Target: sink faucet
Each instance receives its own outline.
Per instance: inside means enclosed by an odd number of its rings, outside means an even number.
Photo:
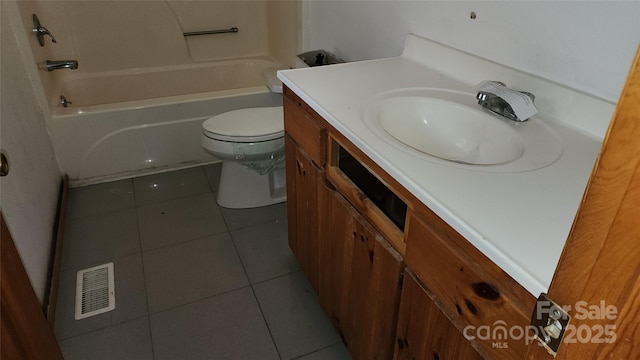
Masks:
[[[61,61],[46,60],[45,64],[46,70],[50,71],[67,68],[70,69],[77,69],[78,67],[78,61],[76,60],[59,60]]]
[[[514,95],[522,101],[524,99],[523,103],[532,107],[535,97],[532,93],[513,90],[506,88],[505,84],[497,81],[489,81],[484,84],[488,85],[487,89],[482,89],[477,93],[476,97],[480,105],[497,114],[506,117],[511,120],[521,122],[528,120],[528,117],[524,118],[521,118],[517,115],[509,101],[505,98],[510,95],[510,102],[515,99],[511,97]],[[522,97],[526,96],[528,99]]]

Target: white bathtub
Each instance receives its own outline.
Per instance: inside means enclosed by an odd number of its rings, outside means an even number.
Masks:
[[[55,104],[49,126],[53,144],[62,172],[68,174],[72,187],[188,167],[218,161],[201,148],[199,141],[201,122],[214,115],[239,108],[282,105],[281,94],[269,92],[262,75],[262,70],[280,66],[266,58],[247,59],[202,63],[189,66],[166,67],[146,70],[80,75],[72,77],[62,83],[56,99],[62,94],[72,103],[66,108]]]

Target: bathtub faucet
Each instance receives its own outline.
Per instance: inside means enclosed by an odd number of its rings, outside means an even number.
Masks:
[[[77,69],[78,67],[78,61],[76,60],[62,60],[58,61],[46,60],[45,64],[47,70],[50,71],[67,68],[70,69]]]

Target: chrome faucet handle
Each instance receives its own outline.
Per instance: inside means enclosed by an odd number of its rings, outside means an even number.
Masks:
[[[60,95],[60,99],[59,103],[65,108],[67,108],[73,102],[68,101],[65,97],[64,95]]]
[[[521,122],[528,120],[529,117],[538,112],[534,105],[535,98],[534,94],[527,92],[514,90],[506,88],[505,84],[497,81],[485,81],[478,85],[479,90],[476,96],[479,105],[497,114],[514,121]],[[515,102],[520,107],[517,114],[511,102]],[[523,105],[525,110],[523,114]],[[522,118],[517,115],[522,115]]]
[[[40,22],[36,14],[32,14],[32,16],[34,27],[32,30],[36,35],[38,42],[41,46],[44,46],[45,41],[44,40],[44,36],[46,35],[50,36],[53,43],[58,43],[53,35],[48,29],[43,26],[41,26]]]
[[[513,110],[511,106],[503,99],[497,95],[490,92],[484,91],[479,91],[476,96],[479,105],[497,114],[508,118],[515,121],[523,121],[518,119]]]

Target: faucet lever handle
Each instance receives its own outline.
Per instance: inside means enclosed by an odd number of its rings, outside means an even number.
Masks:
[[[46,35],[50,36],[53,43],[57,43],[56,39],[55,38],[51,32],[45,27],[41,25],[38,18],[36,14],[32,14],[32,17],[34,26],[33,31],[36,35],[38,42],[41,46],[44,46],[44,36]]]

